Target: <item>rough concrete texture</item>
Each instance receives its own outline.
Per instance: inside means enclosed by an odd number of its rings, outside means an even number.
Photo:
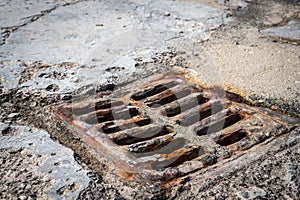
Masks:
[[[107,64],[107,54],[110,61],[118,57],[135,48],[141,47],[146,48],[161,47],[165,48],[167,43],[181,37],[190,37],[194,35],[202,34],[205,30],[218,27],[222,22],[224,11],[204,6],[200,4],[165,1],[145,1],[121,1],[116,2],[92,1],[83,1],[75,4],[58,7],[37,22],[29,24],[13,32],[14,36],[6,39],[6,45],[0,47],[1,56],[7,59],[13,60],[42,61],[50,63],[71,62],[77,62],[83,64],[90,61],[98,61],[96,65]],[[95,57],[90,57],[96,49],[101,53]],[[111,48],[113,52],[108,52]],[[104,62],[100,61],[105,58]]]
[[[293,19],[299,18],[299,1],[253,1],[250,5],[243,9],[239,10],[230,10],[234,20],[226,25],[212,32],[209,41],[200,46],[206,54],[208,58],[204,59],[200,58],[200,61],[205,60],[197,67],[193,66],[190,72],[210,84],[228,84],[232,88],[243,92],[249,96],[255,95],[264,96],[263,98],[276,99],[279,101],[272,104],[282,104],[282,99],[288,100],[298,105],[300,94],[299,96],[300,86],[299,77],[300,55],[299,46],[295,45],[293,41],[288,42],[288,40],[283,43],[275,41],[270,37],[261,34],[260,31],[272,26],[281,26],[281,24],[289,22]],[[214,73],[209,69],[214,68]],[[217,76],[216,79],[211,77]],[[297,26],[293,28],[297,29]]]
[[[71,199],[78,197],[80,191],[89,185],[89,179],[87,175],[87,171],[82,168],[76,161],[71,150],[53,141],[47,132],[42,130],[34,130],[25,126],[12,126],[5,124],[1,124],[1,138],[0,142],[1,148],[1,178],[1,192],[2,197],[13,198],[23,198],[28,197],[33,199],[37,198],[60,199],[64,198]]]
[[[270,150],[268,154],[264,155],[260,155],[257,153],[251,156],[257,156],[262,157],[253,163],[249,157],[244,158],[243,162],[237,162],[235,167],[229,172],[224,173],[222,172],[210,174],[210,177],[204,177],[198,176],[198,181],[183,185],[179,190],[184,192],[175,194],[175,198],[182,199],[192,199],[196,197],[200,199],[279,199],[298,199],[299,197],[299,148],[299,137],[296,146],[290,147],[284,150],[286,143],[282,143],[280,151],[277,149]],[[201,184],[201,186],[197,188],[196,184]],[[269,148],[273,148],[271,145]]]
[[[70,78],[60,83],[53,83],[52,77],[35,75],[34,80],[19,86],[30,86],[38,88],[46,87],[50,84],[58,85],[51,91],[70,92],[83,86],[98,82],[103,83],[107,77],[112,76],[112,72],[104,70],[121,64],[122,72],[133,73],[135,69],[135,59],[141,57],[150,59],[158,49],[165,50],[172,43],[201,36],[208,30],[216,28],[222,24],[224,17],[224,11],[199,4],[168,1],[134,1],[130,2],[124,1],[120,2],[84,1],[72,5],[56,6],[54,10],[39,20],[24,27],[20,26],[13,33],[13,37],[6,38],[6,44],[0,47],[0,54],[2,62],[9,59],[10,63],[1,63],[3,76],[7,77],[4,82],[10,82],[10,77],[15,77],[8,68],[13,68],[20,65],[19,60],[32,63],[32,69],[37,70],[34,62],[41,61],[46,65],[67,62],[74,62],[91,66],[81,66],[67,72]],[[18,20],[15,24],[21,24]]]
[[[89,168],[93,163],[78,156],[74,152],[84,153],[77,146],[77,141],[64,141],[64,145],[74,148],[72,150],[58,143],[57,138],[50,138],[51,130],[47,134],[43,122],[46,118],[45,107],[54,105],[90,95],[103,96],[111,89],[112,84],[168,71],[179,71],[204,84],[216,84],[225,85],[229,89],[240,92],[255,105],[265,106],[300,119],[300,50],[298,40],[300,2],[296,0],[253,0],[249,1],[231,0],[227,1],[213,0],[169,0],[93,1],[67,0],[33,1],[6,0],[0,3],[0,120],[1,124],[0,149],[1,168],[0,199],[121,199],[148,199],[143,189],[134,193],[126,194],[126,189],[104,179],[98,171]],[[296,199],[300,197],[299,162],[299,128],[292,133],[273,141],[262,153],[258,152],[246,156],[235,162],[236,166],[224,173],[221,166],[209,168],[204,175],[198,173],[193,180],[175,187],[168,195],[170,199]],[[166,198],[165,194],[151,197]],[[53,127],[57,126],[54,120]]]

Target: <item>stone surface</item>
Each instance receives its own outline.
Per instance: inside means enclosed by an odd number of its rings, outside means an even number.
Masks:
[[[290,21],[287,25],[278,27],[274,27],[267,29],[261,31],[262,34],[269,36],[277,40],[283,40],[298,43],[300,43],[300,19],[297,19]]]
[[[17,76],[23,72],[24,70],[23,68],[16,64],[15,65],[11,64],[2,64],[4,63],[0,64],[0,68],[1,86],[5,87],[9,89],[13,89],[18,87],[19,85],[19,79]]]
[[[55,0],[39,1],[30,0],[26,1],[10,0],[3,0],[0,4],[0,22],[1,20],[0,28],[3,28],[16,27],[24,25],[28,23],[32,20],[34,16],[38,16],[42,14],[48,10],[54,9],[57,5],[57,3]]]
[[[29,86],[34,88],[45,89],[50,93],[71,92],[83,86],[95,83],[102,84],[110,77],[123,73],[131,74],[136,71],[135,60],[141,57],[150,59],[158,51],[163,51],[174,42],[193,39],[204,36],[206,31],[216,28],[222,24],[225,11],[194,3],[188,2],[158,1],[133,1],[132,2],[122,1],[116,4],[103,1],[85,1],[63,6],[58,6],[51,12],[36,21],[14,31],[6,41],[6,44],[0,47],[0,60],[8,60],[14,64],[0,68],[4,86],[10,89],[19,86]],[[19,85],[15,80],[16,74],[20,74],[25,66],[19,66],[17,60],[26,61],[35,73],[30,80],[24,81]],[[70,70],[54,65],[61,62],[75,62],[82,65]],[[57,72],[67,74],[63,80],[55,80],[51,77],[40,74]],[[33,63],[40,61],[53,67],[39,67]],[[116,66],[122,68],[121,72],[106,70]],[[4,18],[6,13],[2,13]],[[88,67],[82,64],[88,64]]]
[[[47,132],[42,130],[37,130],[24,126],[12,126],[4,124],[0,124],[1,134],[0,142],[1,150],[1,188],[0,190],[1,198],[20,198],[23,196],[32,196],[32,198],[73,199],[78,197],[79,193],[88,186],[90,180],[87,174],[88,171],[82,168],[74,159],[72,150],[71,150],[52,140]]]
[[[219,5],[220,4],[223,4],[224,6],[233,7],[246,7],[251,0],[249,1],[233,0],[218,0]]]
[[[205,31],[214,28],[216,28],[222,24],[224,11],[204,6],[200,4],[168,1],[149,1],[131,1],[133,2],[121,1],[116,3],[101,1],[85,1],[75,4],[58,7],[50,13],[36,21],[13,32],[13,36],[6,40],[6,45],[0,46],[0,54],[2,58],[13,60],[17,59],[31,61],[42,61],[50,63],[73,62],[84,64],[93,60],[103,61],[96,65],[106,64],[121,56],[135,48],[165,47],[167,43],[177,38],[189,38],[194,35],[201,35]],[[101,55],[96,55],[96,58],[90,57],[97,50],[101,50]],[[166,13],[171,14],[166,17]],[[5,16],[5,12],[1,14]]]

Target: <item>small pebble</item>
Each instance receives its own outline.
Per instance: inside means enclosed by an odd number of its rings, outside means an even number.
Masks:
[[[12,113],[8,115],[8,118],[14,118],[19,116],[21,114],[17,113]]]

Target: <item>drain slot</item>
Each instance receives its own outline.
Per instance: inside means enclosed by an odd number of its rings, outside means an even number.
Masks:
[[[101,129],[100,127],[100,131],[102,130],[103,132],[107,134],[117,132],[121,130],[119,126],[115,125],[115,123],[113,122],[110,122],[106,123]]]
[[[119,131],[128,129],[140,126],[144,126],[149,124],[153,121],[149,118],[136,118],[138,119],[133,118],[128,121],[122,123],[108,122],[99,129],[101,132],[101,130],[105,133],[107,134],[114,133]]]
[[[185,148],[179,149],[175,151],[170,154],[162,154],[160,160],[157,161],[152,164],[152,168],[156,170],[162,169],[170,167],[175,167],[187,161],[193,160],[199,156],[199,148],[197,147],[193,147],[195,148]]]
[[[131,119],[131,118],[140,114],[137,108],[135,107],[122,107],[117,109],[111,110],[112,109],[98,110],[97,111],[87,114],[87,115],[82,117],[82,120],[89,124],[95,124],[113,120],[124,119]]]
[[[169,89],[162,92],[158,94],[147,98],[147,99],[145,102],[147,106],[152,107],[159,107],[166,104],[182,98],[192,93],[192,88],[190,87],[183,87],[179,85],[179,86],[174,87],[174,89]]]
[[[175,151],[182,148],[186,145],[186,141],[185,139],[180,137],[181,138],[171,139],[173,140],[169,143],[165,143],[165,145],[160,147],[153,151],[150,150],[150,151],[135,153],[134,156],[135,156],[142,159],[147,160],[155,160],[157,159],[157,155],[164,154],[170,154]],[[137,144],[138,146],[138,143]]]
[[[142,153],[154,151],[156,151],[164,146],[165,146],[170,143],[173,139],[173,135],[163,135],[165,136],[160,136],[149,140],[132,144],[128,146],[128,151],[132,153],[140,153],[134,155],[137,157],[145,156],[145,154],[140,154]]]
[[[95,110],[105,109],[110,108],[117,107],[125,104],[123,103],[125,102],[119,101],[101,101],[103,102],[99,102],[95,103]]]
[[[219,131],[233,125],[241,120],[243,118],[238,114],[232,114],[228,116],[227,116],[223,119],[213,122],[212,122],[207,125],[203,127],[197,127],[195,131],[197,135],[201,136],[202,135],[218,132]]]
[[[177,121],[177,123],[183,126],[189,126],[210,116],[223,110],[225,106],[222,101],[216,102],[209,101],[207,103],[200,105],[196,108],[190,112],[187,112],[189,111],[183,113],[179,116],[180,120]]]
[[[179,114],[195,107],[202,104],[206,103],[207,99],[205,98],[200,94],[192,94],[179,100],[173,102],[165,106],[161,113],[162,115],[166,116],[171,117],[175,116]]]
[[[157,94],[162,92],[177,85],[177,82],[173,81],[166,83],[157,85],[149,88],[147,88],[142,91],[134,93],[131,97],[131,99],[138,101],[146,98]]]
[[[220,137],[216,143],[222,146],[227,146],[235,143],[241,140],[249,135],[250,134],[246,131],[244,130],[239,130],[234,132],[221,136]]]
[[[120,101],[100,101],[98,102],[89,104],[86,106],[81,107],[77,106],[74,106],[72,112],[73,110],[74,115],[80,116],[86,114],[87,114],[94,111],[102,109],[106,109],[110,108],[117,107],[124,105],[124,102]]]

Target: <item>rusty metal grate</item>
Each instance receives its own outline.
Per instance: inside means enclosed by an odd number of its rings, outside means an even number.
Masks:
[[[59,106],[55,109],[55,113],[60,119],[68,124],[79,136],[86,143],[92,148],[96,149],[98,153],[114,163],[117,173],[127,174],[135,181],[153,187],[160,187],[175,179],[200,170],[214,164],[224,162],[254,148],[259,148],[259,144],[267,140],[289,132],[295,127],[296,121],[265,109],[252,107],[242,102],[242,98],[233,93],[227,92],[218,87],[210,88],[203,88],[190,83],[180,75],[162,75],[151,77],[147,80],[138,81],[118,89],[105,99],[99,99]]]

